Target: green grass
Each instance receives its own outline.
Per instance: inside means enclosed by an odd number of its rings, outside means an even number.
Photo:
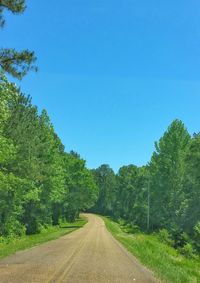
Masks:
[[[81,218],[76,221],[72,223],[62,223],[59,228],[59,226],[51,226],[48,228],[44,230],[39,234],[36,234],[28,236],[24,236],[19,238],[9,239],[1,239],[0,246],[0,258],[2,258],[21,250],[27,249],[45,242],[56,239],[67,234],[72,232],[77,229],[85,225],[87,221],[85,218]]]
[[[153,271],[156,277],[160,279],[162,282],[179,283],[200,283],[200,260],[196,259],[189,259],[179,254],[177,250],[165,244],[160,242],[156,235],[148,235],[140,233],[134,234],[129,234],[123,231],[123,227],[119,224],[109,219],[110,218],[103,217],[107,228],[116,239],[125,246],[127,250],[128,250],[139,259],[139,261]]]

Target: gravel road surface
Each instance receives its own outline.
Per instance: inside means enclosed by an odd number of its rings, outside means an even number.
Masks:
[[[79,229],[72,233],[60,238],[27,250],[19,252],[0,261],[0,283],[71,283],[125,283],[136,282],[140,283],[149,282],[158,282],[150,271],[144,267],[116,241],[107,230],[103,221],[100,217],[90,214],[84,214],[88,218],[88,222],[84,227]]]

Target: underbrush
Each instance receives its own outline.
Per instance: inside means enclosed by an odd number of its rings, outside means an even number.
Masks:
[[[120,242],[134,255],[145,265],[151,269],[154,273],[156,277],[162,280],[162,282],[183,283],[200,283],[200,258],[197,256],[189,258],[180,253],[180,251],[172,247],[173,242],[168,236],[164,230],[158,234],[153,234],[147,235],[137,231],[134,233],[130,232],[130,227],[128,227],[128,232],[125,223],[117,223],[108,218],[104,217],[104,220],[107,228],[119,242]],[[186,249],[186,254],[190,250],[189,246],[183,248]]]

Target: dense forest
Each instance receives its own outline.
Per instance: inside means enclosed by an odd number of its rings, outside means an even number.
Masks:
[[[124,221],[132,232],[140,230],[147,233],[158,232],[161,238],[184,253],[192,254],[200,253],[200,134],[190,135],[181,120],[174,120],[163,136],[155,145],[155,150],[149,163],[142,167],[131,165],[121,167],[116,175],[109,165],[103,165],[96,169],[91,170],[87,169],[85,161],[75,152],[66,152],[62,143],[55,131],[46,111],[38,112],[37,107],[32,104],[31,98],[23,94],[17,86],[6,79],[5,72],[20,80],[29,70],[38,70],[34,64],[36,59],[34,52],[26,50],[17,51],[13,48],[1,48],[0,53],[0,237],[16,236],[39,233],[43,227],[59,224],[63,220],[72,221],[78,216],[80,211],[90,211],[109,216],[118,221]],[[26,7],[25,0],[0,0],[0,28],[4,27],[5,22],[4,11],[7,10],[15,14],[23,13]]]
[[[0,210],[0,236],[19,236],[25,233],[29,234],[38,233],[44,227],[51,225],[56,225],[63,220],[72,221],[78,216],[80,211],[90,211],[110,216],[119,221],[123,220],[128,224],[131,231],[140,230],[146,232],[159,232],[166,241],[186,253],[200,253],[200,135],[196,133],[191,137],[182,122],[178,120],[173,121],[163,136],[155,145],[155,150],[150,161],[146,166],[140,167],[134,165],[122,166],[116,175],[109,165],[103,165],[96,169],[88,170],[85,163],[76,152],[66,152],[61,141],[55,132],[47,113],[44,109],[40,114],[36,106],[32,105],[31,98],[21,93],[15,84],[9,82],[2,71],[0,78]]]
[[[35,66],[36,57],[33,51],[26,49],[18,51],[14,48],[1,48],[0,51],[0,237],[14,237],[29,234],[39,233],[44,228],[50,225],[57,225],[61,222],[66,220],[70,222],[74,221],[78,217],[79,212],[93,206],[98,196],[98,188],[95,184],[93,174],[86,167],[85,161],[75,152],[66,152],[61,141],[55,132],[47,113],[44,109],[40,114],[36,106],[32,105],[31,98],[23,94],[16,85],[7,80],[6,73],[15,78],[21,79],[31,70],[37,71],[37,66]],[[26,0],[0,0],[0,28],[4,28],[6,21],[6,11],[16,15],[23,13],[26,8]]]
[[[40,232],[41,228],[52,224],[56,225],[63,220],[73,221],[78,215],[80,211],[92,206],[96,200],[98,191],[92,173],[85,167],[85,161],[81,159],[79,155],[74,152],[65,152],[64,147],[59,138],[56,134],[45,109],[39,114],[37,108],[32,105],[30,97],[25,97],[14,84],[8,82],[2,73],[0,79],[0,236],[16,235],[20,235],[24,233],[30,234]]]
[[[200,252],[200,134],[195,134],[191,137],[184,125],[180,120],[174,120],[159,141],[155,143],[155,150],[150,161],[147,166],[139,167],[132,165],[121,167],[116,175],[108,165],[102,165],[97,169],[92,171],[99,189],[99,197],[92,211],[102,214],[110,216],[119,221],[124,221],[132,232],[139,230],[146,232],[159,232],[160,237],[168,243],[179,249],[186,254],[194,254]]]

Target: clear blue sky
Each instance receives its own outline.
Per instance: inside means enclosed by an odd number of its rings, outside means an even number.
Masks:
[[[154,148],[154,141],[158,140],[172,120],[176,118],[182,119],[191,133],[200,131],[200,2],[196,0],[170,0],[166,1],[154,0],[75,0],[71,1],[65,0],[54,1],[40,0],[27,0],[28,7],[25,14],[20,16],[7,15],[7,25],[1,32],[1,46],[5,47],[28,48],[36,52],[38,58],[39,74],[29,74],[20,84],[23,91],[33,97],[34,104],[38,105],[39,109],[46,108],[58,134],[61,138],[67,150],[75,149],[86,160],[89,168],[96,167],[103,163],[108,163],[116,171],[122,165],[133,163],[137,165],[143,165],[149,161]]]

